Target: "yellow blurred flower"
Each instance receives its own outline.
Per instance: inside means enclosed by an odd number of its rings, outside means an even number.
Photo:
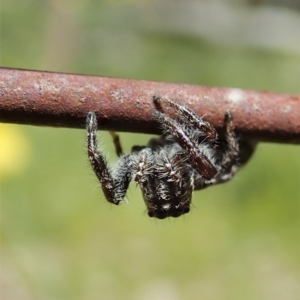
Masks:
[[[0,124],[0,179],[8,176],[13,175],[21,171],[25,166],[29,159],[30,152],[30,148],[29,143],[26,137],[19,126],[15,125],[5,124]]]

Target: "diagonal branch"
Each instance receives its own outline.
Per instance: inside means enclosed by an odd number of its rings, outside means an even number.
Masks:
[[[88,111],[93,111],[97,113],[100,129],[146,133],[159,133],[159,128],[153,117],[154,107],[153,96],[168,97],[175,101],[185,104],[200,116],[205,115],[205,119],[210,122],[217,128],[221,128],[223,124],[225,111],[229,109],[232,113],[237,131],[246,137],[262,141],[300,144],[300,96],[270,93],[229,88],[220,88],[201,86],[112,78],[25,70],[4,68],[0,68],[0,122],[4,122],[43,126],[83,128]]]

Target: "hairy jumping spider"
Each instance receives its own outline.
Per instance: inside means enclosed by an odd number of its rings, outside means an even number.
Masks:
[[[109,166],[104,155],[98,148],[97,135],[97,119],[95,113],[89,111],[86,121],[88,148],[88,156],[93,169],[100,182],[107,201],[117,205],[124,200],[130,181],[133,180],[140,186],[149,216],[161,219],[168,217],[178,217],[189,212],[193,190],[199,190],[211,185],[230,181],[241,165],[248,160],[254,150],[248,145],[249,152],[243,155],[241,151],[241,143],[237,140],[230,111],[225,112],[225,131],[219,136],[213,126],[184,106],[170,100],[158,97],[152,97],[157,108],[154,115],[164,131],[164,135],[158,138],[150,140],[147,146],[133,146],[131,154],[123,154],[118,135],[113,132],[112,134],[119,159],[117,166],[113,169]],[[171,108],[178,114],[179,118],[175,120],[166,115],[161,109],[161,104]]]

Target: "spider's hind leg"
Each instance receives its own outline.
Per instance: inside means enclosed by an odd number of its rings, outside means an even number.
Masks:
[[[222,170],[226,172],[233,172],[233,167],[237,165],[237,161],[239,154],[240,151],[238,141],[236,135],[234,131],[234,126],[231,113],[228,109],[225,114],[225,137],[227,145],[228,146],[221,150],[223,154],[222,157],[221,166],[222,164]]]
[[[114,131],[111,131],[109,132],[113,139],[113,141],[115,148],[116,153],[118,156],[119,157],[123,154],[123,150],[121,144],[120,138],[118,134]]]
[[[211,184],[216,184],[226,182],[232,179],[241,166],[245,164],[251,157],[255,149],[256,143],[254,143],[237,138],[234,130],[234,126],[231,114],[229,110],[225,114],[225,129],[224,140],[220,139],[218,150],[217,148],[218,159],[221,166],[221,170],[217,176],[212,180]]]

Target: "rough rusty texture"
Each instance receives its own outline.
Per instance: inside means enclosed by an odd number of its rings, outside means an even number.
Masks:
[[[220,88],[134,80],[56,73],[14,69],[0,68],[0,122],[4,122],[43,126],[82,128],[85,126],[85,118],[88,111],[95,111],[98,117],[100,129],[145,133],[159,133],[159,128],[153,117],[154,105],[152,99],[154,95],[166,97],[186,105],[208,121],[218,128],[222,127],[225,111],[229,109],[232,113],[237,131],[246,137],[255,139],[259,141],[268,141],[286,143],[300,143],[300,95],[295,95],[273,94],[275,93],[243,90],[234,88]]]

